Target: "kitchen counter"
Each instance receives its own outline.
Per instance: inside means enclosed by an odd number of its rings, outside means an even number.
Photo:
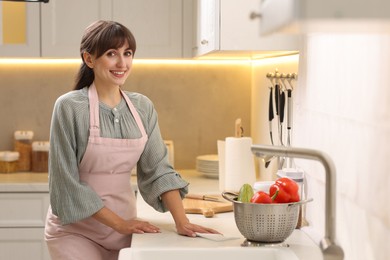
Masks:
[[[175,230],[175,225],[170,213],[159,213],[152,208],[143,200],[141,196],[137,196],[138,217],[154,224],[161,228],[161,233],[155,234],[133,234],[132,247],[121,250],[119,260],[127,260],[134,259],[133,254],[137,252],[137,259],[165,259],[164,253],[168,254],[169,260],[183,259],[182,252],[187,260],[194,259],[205,258],[202,260],[211,259],[232,259],[235,254],[244,257],[251,257],[253,253],[258,258],[263,255],[264,259],[298,259],[305,260],[322,259],[322,255],[318,246],[301,230],[295,230],[291,236],[281,245],[271,245],[259,247],[242,247],[241,245],[245,240],[238,230],[235,223],[233,212],[215,214],[213,218],[206,218],[200,214],[187,214],[191,222],[216,229],[227,237],[232,239],[218,242],[199,237],[193,238],[178,235]],[[47,173],[29,173],[14,173],[0,174],[0,193],[48,193],[48,177]],[[197,194],[220,194],[218,179],[209,178],[193,170],[179,170],[183,178],[190,183],[189,192]],[[271,252],[283,253],[284,257],[279,255],[277,256],[264,256],[264,254]],[[136,186],[136,177],[132,176],[132,184]],[[192,254],[196,251],[196,257],[188,258],[188,254]],[[144,252],[149,253],[150,257],[141,257]],[[176,252],[177,259],[172,257],[172,252]],[[157,255],[150,254],[154,251]],[[213,257],[213,253],[218,255]],[[204,252],[207,256],[202,255]],[[230,257],[225,255],[228,253]],[[42,211],[45,212],[46,208]]]
[[[15,173],[0,173],[0,192],[49,192],[48,183],[48,173],[23,172],[19,172]]]
[[[271,244],[258,247],[242,247],[241,245],[245,240],[237,228],[235,222],[233,212],[221,213],[216,214],[213,218],[206,218],[200,214],[187,214],[191,222],[216,229],[227,237],[232,239],[221,241],[214,241],[200,237],[192,238],[178,235],[175,230],[175,226],[170,213],[161,213],[157,212],[144,201],[140,195],[137,199],[138,213],[139,218],[150,222],[160,227],[162,233],[154,234],[134,234],[131,248],[122,249],[120,253],[119,260],[142,259],[150,259],[154,258],[165,259],[165,254],[172,260],[185,257],[187,259],[197,259],[201,258],[208,259],[214,258],[223,259],[232,259],[235,254],[241,257],[250,257],[254,255],[261,259],[263,254],[265,259],[322,259],[322,253],[318,246],[301,230],[295,230],[291,236],[282,244]],[[190,183],[189,190],[190,193],[204,194],[219,194],[218,183],[217,179],[208,178],[193,170],[179,170],[183,178]],[[264,254],[269,254],[270,250],[281,255],[274,255],[273,258],[267,258]],[[195,252],[195,256],[187,258]],[[217,257],[212,257],[214,253]]]

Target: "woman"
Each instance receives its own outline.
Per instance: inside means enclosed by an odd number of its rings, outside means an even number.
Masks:
[[[130,184],[130,172],[136,165],[138,187],[145,201],[159,211],[170,211],[176,224],[177,232],[181,235],[195,237],[195,232],[218,233],[214,230],[190,223],[185,214],[181,200],[188,191],[188,185],[169,164],[167,150],[161,136],[157,120],[157,114],[151,101],[141,94],[121,91],[121,87],[129,76],[136,47],[135,39],[128,29],[119,23],[108,21],[98,21],[87,27],[82,38],[80,51],[83,62],[79,71],[74,90],[58,98],[54,107],[50,135],[49,183],[51,205],[48,212],[45,230],[45,236],[51,257],[57,259],[117,259],[120,248],[129,247],[132,233],[156,233],[160,231],[158,227],[136,218],[136,203],[134,193]]]

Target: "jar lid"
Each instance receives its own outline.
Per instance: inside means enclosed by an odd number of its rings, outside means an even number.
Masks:
[[[8,161],[6,162],[17,161],[19,158],[19,152],[13,151],[0,151],[0,161]]]
[[[51,144],[47,141],[34,141],[32,144],[32,151],[49,151],[50,145]]]
[[[298,169],[292,168],[283,168],[282,170],[278,170],[277,175],[278,178],[283,177],[287,177],[294,180],[294,181],[299,182],[303,182],[304,180],[304,172]]]
[[[33,131],[15,131],[14,134],[14,138],[17,140],[30,140],[32,139],[34,134]]]

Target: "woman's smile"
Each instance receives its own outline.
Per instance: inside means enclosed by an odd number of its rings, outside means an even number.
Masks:
[[[121,78],[125,76],[126,71],[120,71],[114,70],[116,71],[112,70],[111,73],[116,77]]]

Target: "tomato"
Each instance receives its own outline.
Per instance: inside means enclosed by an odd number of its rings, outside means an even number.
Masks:
[[[269,194],[265,192],[261,191],[257,191],[253,196],[250,201],[252,203],[264,203],[268,204],[272,203],[272,200]]]
[[[271,186],[269,191],[270,195],[274,202],[278,203],[282,203],[297,202],[300,200],[298,192],[299,186],[294,180],[284,177],[276,180],[274,184],[272,185]]]

